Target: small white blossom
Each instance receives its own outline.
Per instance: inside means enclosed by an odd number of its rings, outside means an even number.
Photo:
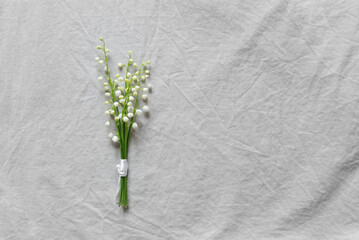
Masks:
[[[143,81],[147,78],[145,76],[141,76],[141,80]]]
[[[100,60],[100,57],[96,57],[95,60],[98,61]]]
[[[112,95],[108,92],[106,92],[105,95],[106,97],[110,97]]]
[[[101,37],[98,39],[101,41],[105,40]]]
[[[144,93],[145,92],[148,92],[150,90],[147,88],[143,88]]]
[[[112,141],[116,143],[117,141],[118,143],[118,137],[117,136],[113,136],[112,139]]]
[[[123,116],[123,121],[126,122],[130,121],[129,120],[129,118],[125,116],[124,118]]]
[[[108,105],[109,103],[109,101],[105,101],[105,105]]]
[[[119,99],[123,99],[124,97],[125,96],[121,95],[120,94]]]
[[[108,53],[109,51],[108,47],[107,49],[106,47],[105,52]]]
[[[120,76],[119,81],[123,81],[125,80],[121,77]]]
[[[125,101],[125,99],[121,99],[120,98],[119,103],[123,104]]]
[[[131,73],[127,73],[127,77],[130,78],[132,76]]]
[[[135,75],[139,75],[139,71],[138,70],[135,74]]]
[[[105,126],[110,126],[110,122],[108,120],[105,124]]]
[[[132,92],[136,92],[136,88],[132,88],[131,90]]]
[[[149,78],[149,75],[145,75],[146,78]]]
[[[129,99],[129,101],[134,101],[135,100],[133,96],[130,96]]]
[[[143,106],[143,108],[142,108],[144,112],[149,112],[149,110],[150,110],[148,106]]]
[[[132,64],[133,63],[133,59],[129,59],[129,64]]]
[[[129,113],[127,114],[128,118],[132,118],[133,117],[133,113]]]
[[[110,111],[111,115],[114,115],[115,111],[113,110]]]
[[[151,84],[147,84],[147,88],[151,90],[152,89],[152,85]]]
[[[117,116],[113,119],[115,119],[115,121],[117,121],[121,118]]]
[[[130,50],[128,52],[130,56],[132,54],[132,50]]]
[[[143,93],[142,98],[145,102],[148,98],[149,97],[145,94],[144,95]]]
[[[146,74],[150,74],[150,71],[148,70],[145,71]]]
[[[135,89],[138,90],[141,88],[139,86],[135,86]]]
[[[135,63],[133,63],[133,67],[137,67],[137,64]]]
[[[117,107],[119,106],[119,102],[114,102],[114,106]]]
[[[138,93],[137,92],[133,92],[133,96],[137,97]]]
[[[128,102],[127,105],[129,106],[133,106],[133,103],[132,102]]]
[[[135,81],[137,81],[137,79],[138,79],[136,75],[131,78]]]
[[[150,64],[151,62],[152,61],[147,61],[147,64]]]
[[[122,118],[122,113],[121,113],[117,116],[120,118]]]
[[[126,78],[125,81],[125,82],[130,83],[131,81],[131,80]]]
[[[113,133],[111,131],[108,135],[109,138],[112,138],[113,137]]]
[[[134,111],[134,108],[131,106],[128,107],[128,112],[131,113]]]
[[[116,90],[115,93],[116,96],[118,96],[122,93],[121,92],[120,90]]]
[[[102,49],[102,46],[97,45],[99,46],[95,47],[98,49]]]
[[[106,82],[102,83],[105,85],[103,86],[108,86],[108,83]]]
[[[109,87],[104,87],[105,92],[106,91],[109,91]]]
[[[103,60],[99,60],[98,62],[99,64],[103,64],[105,62]]]
[[[120,68],[122,68],[123,64],[122,63],[118,63],[117,66]]]
[[[137,129],[138,127],[137,123],[134,122],[132,125],[133,130],[134,129]]]
[[[103,79],[103,76],[99,76],[98,79],[100,81],[104,80]]]
[[[122,86],[120,89],[121,91],[125,91],[125,87]]]
[[[138,117],[139,116],[142,114],[142,110],[138,109],[137,109],[135,113]]]
[[[105,111],[105,115],[109,115],[111,113],[109,111]]]

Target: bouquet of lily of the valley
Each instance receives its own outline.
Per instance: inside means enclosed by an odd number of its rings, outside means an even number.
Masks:
[[[98,77],[98,81],[103,81],[106,99],[105,104],[109,105],[109,109],[104,112],[110,119],[104,124],[108,127],[112,127],[114,129],[108,134],[112,141],[120,145],[121,159],[118,165],[116,166],[119,174],[118,183],[118,191],[116,195],[116,200],[119,206],[128,207],[127,180],[128,164],[127,160],[128,154],[128,148],[132,129],[137,129],[138,125],[135,121],[137,116],[141,116],[142,112],[149,112],[149,106],[141,104],[141,100],[145,103],[148,98],[148,93],[152,88],[151,84],[146,83],[146,79],[149,78],[150,73],[148,67],[151,61],[143,62],[139,67],[134,61],[132,57],[132,51],[129,51],[129,55],[127,64],[117,63],[119,71],[115,76],[111,77],[111,72],[109,66],[109,49],[106,48],[104,39],[100,37],[102,44],[96,47],[103,52],[103,56],[97,57],[96,60],[100,64],[104,64],[104,72],[103,76]]]

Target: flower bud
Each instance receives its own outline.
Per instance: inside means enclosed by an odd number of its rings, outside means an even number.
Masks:
[[[133,96],[130,96],[129,99],[129,101],[134,101],[135,100]]]
[[[133,63],[133,67],[137,68],[135,67],[137,67],[137,63]]]
[[[119,106],[119,102],[114,102],[114,106],[117,107]]]
[[[115,111],[113,110],[110,111],[111,115],[114,115]]]
[[[137,92],[133,92],[133,96],[137,97],[138,95],[138,93]]]
[[[137,123],[134,122],[132,125],[133,130],[134,129],[137,129],[138,127]]]
[[[96,57],[95,60],[98,61],[100,60],[100,57]]]
[[[129,120],[129,118],[125,116],[124,118],[123,116],[123,121],[126,122],[130,121]]]
[[[98,45],[96,48],[98,49],[102,49],[102,47]]]
[[[130,78],[131,77],[131,73],[127,73],[127,78]]]
[[[144,93],[145,92],[148,92],[150,90],[147,88],[143,88]]]
[[[145,76],[141,76],[141,80],[143,81],[147,78]]]
[[[129,106],[133,106],[133,103],[132,102],[128,102],[127,105]]]
[[[100,81],[104,80],[103,79],[103,76],[99,76],[98,79]]]
[[[104,86],[108,86],[108,83],[106,82],[104,82]]]
[[[108,135],[109,138],[112,138],[113,137],[113,133],[111,131]]]
[[[146,113],[150,111],[148,110],[150,110],[148,106],[143,106],[143,108],[142,108],[145,113],[146,111]]]
[[[145,71],[146,74],[150,74],[150,71],[148,70]]]
[[[99,60],[98,62],[99,64],[103,64],[105,62],[103,60]]]
[[[105,95],[106,97],[110,97],[112,95],[108,92],[106,92]]]
[[[129,53],[130,56],[132,54],[132,50],[129,50],[128,54]]]
[[[119,81],[123,81],[125,80],[121,77],[120,76]]]
[[[108,120],[105,124],[105,126],[110,126],[110,122]]]
[[[101,36],[99,39],[100,41],[104,41],[104,40]]]
[[[133,63],[133,59],[129,59],[129,64],[132,64]]]
[[[151,90],[152,89],[152,85],[151,84],[147,84],[147,88]]]
[[[145,102],[148,98],[149,97],[145,94],[144,95],[143,93],[142,98]]]
[[[138,109],[137,108],[136,113],[135,111],[136,116],[140,116],[142,114],[142,110]]]
[[[105,52],[108,53],[109,51],[108,47],[107,49],[106,47]]]
[[[109,115],[110,112],[109,111],[105,111],[105,115]]]
[[[105,101],[105,105],[108,105],[110,103],[107,101]]]
[[[116,143],[117,141],[118,143],[118,137],[117,136],[113,136],[112,139],[112,141]]]
[[[133,113],[129,113],[127,114],[128,118],[132,118],[133,117]]]
[[[132,113],[134,110],[135,109],[131,106],[128,107],[128,112]]]
[[[122,68],[123,64],[122,63],[118,63],[117,66],[120,68]]]
[[[116,96],[118,96],[122,93],[121,92],[120,90],[116,90],[115,93]]]

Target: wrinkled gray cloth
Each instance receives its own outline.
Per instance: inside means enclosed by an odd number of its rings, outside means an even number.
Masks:
[[[359,1],[312,0],[277,1],[109,1],[24,1],[3,0],[0,4],[0,168],[0,240],[65,239],[107,240],[120,239],[154,239],[289,240],[359,240],[359,78],[359,19]],[[110,51],[112,73],[116,73],[115,63],[126,61],[127,51],[131,49],[136,63],[152,60],[150,83],[155,87],[149,97],[150,115],[139,119],[139,128],[133,132],[129,152],[129,211],[116,207],[116,166],[120,158],[120,150],[107,136],[103,86],[97,79],[104,69],[94,61],[100,52],[95,49],[99,36],[103,36]]]

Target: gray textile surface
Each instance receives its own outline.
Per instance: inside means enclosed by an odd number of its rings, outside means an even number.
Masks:
[[[143,1],[21,1],[3,0],[0,4],[0,135],[0,240],[57,239],[179,239],[201,239],[242,240],[259,239],[308,240],[312,239],[359,240],[359,104],[359,51],[359,1],[252,1]],[[141,117],[139,129],[132,136],[129,154],[129,211],[125,212],[115,205],[116,179],[115,166],[120,159],[119,150],[107,136],[103,86],[96,80],[102,69],[94,60],[99,36],[103,36],[110,50],[111,64],[126,60],[128,49],[134,50],[135,61],[152,60],[151,82],[154,87],[148,103],[151,109],[150,117]]]

